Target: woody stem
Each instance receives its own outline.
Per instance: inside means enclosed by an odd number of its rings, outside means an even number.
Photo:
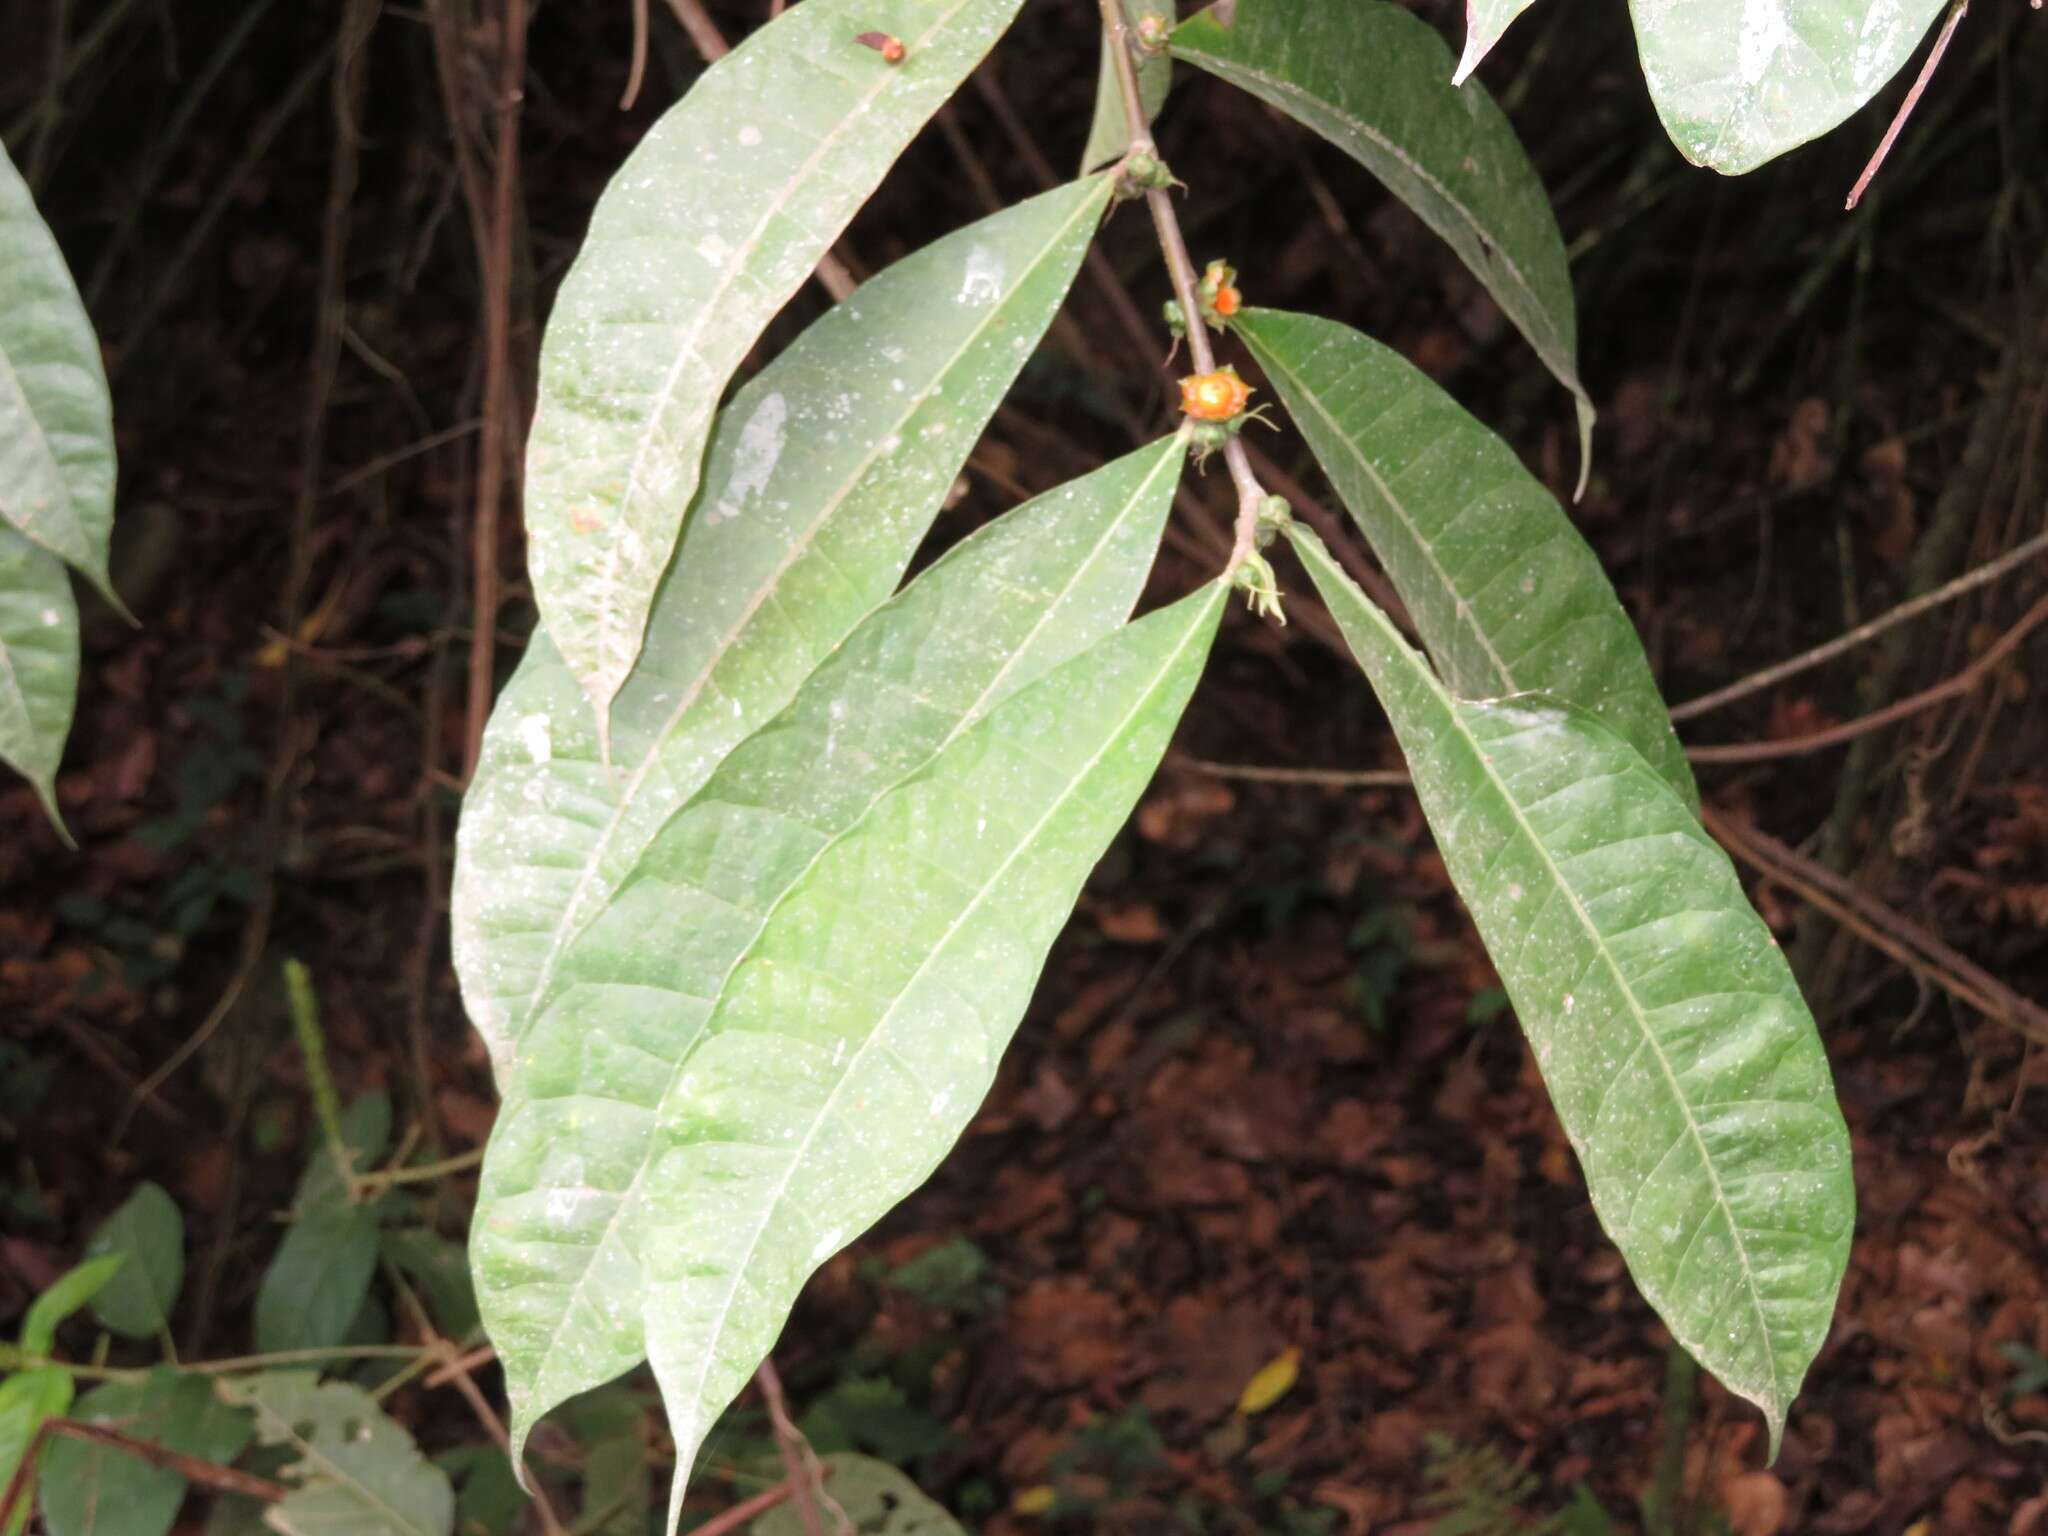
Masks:
[[[1217,365],[1197,296],[1198,279],[1167,188],[1147,188],[1145,196],[1178,305],[1185,322],[1191,360],[1199,373],[1213,373]],[[1156,146],[1145,118],[1132,52],[1129,26],[1120,0],[1099,0],[1107,49],[1119,85],[1132,153],[1156,155]],[[1232,437],[1222,451],[1239,499],[1228,569],[1235,570],[1254,551],[1259,510],[1267,494],[1254,473],[1244,446]]]

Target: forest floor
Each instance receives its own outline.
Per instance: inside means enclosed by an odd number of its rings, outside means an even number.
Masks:
[[[818,1274],[775,1357],[807,1426],[903,1464],[984,1533],[1521,1531],[1596,1500],[1620,1531],[2048,1533],[2048,1047],[2020,1000],[2048,998],[2048,727],[2042,638],[1853,749],[1802,750],[1798,739],[1932,687],[1987,652],[2042,593],[2039,559],[1869,646],[1686,723],[1688,743],[1756,744],[1753,761],[1701,763],[1702,790],[1813,999],[1853,1137],[1860,1217],[1835,1325],[1769,1469],[1756,1413],[1682,1367],[1591,1213],[1579,1171],[1414,802],[1402,788],[1250,780],[1229,770],[1397,768],[1385,722],[1300,595],[1285,631],[1234,610],[1174,754],[1090,885],[979,1119],[930,1183]],[[160,166],[149,152],[229,30],[229,12],[142,3],[74,75],[46,152],[47,205],[108,343],[123,468],[119,567],[141,625],[89,611],[80,713],[60,789],[79,852],[61,847],[25,787],[0,784],[0,1334],[139,1178],[161,1182],[185,1213],[194,1268],[175,1328],[181,1359],[237,1354],[312,1122],[278,964],[309,966],[343,1097],[383,1087],[424,1144],[450,1156],[482,1144],[495,1100],[447,961],[445,894],[465,735],[468,570],[480,367],[476,254],[424,24],[388,14],[371,46],[358,190],[333,205],[322,7],[263,17]],[[1669,697],[1688,700],[1804,650],[2042,532],[2048,504],[2047,27],[2017,6],[1973,21],[1871,198],[1852,216],[1839,203],[1898,95],[1827,140],[1741,182],[1686,168],[1655,130],[1617,2],[1599,23],[1533,12],[1486,72],[1530,144],[1574,253],[1585,376],[1603,413],[1591,490],[1574,511],[1641,627]],[[1576,469],[1567,402],[1435,240],[1342,157],[1207,82],[1186,79],[1161,125],[1198,258],[1230,256],[1251,300],[1338,315],[1401,348],[1568,493]],[[1005,115],[1064,168],[1084,131],[1096,66],[1080,0],[1044,0],[849,234],[841,253],[862,273],[1038,185]],[[527,101],[519,314],[541,312],[604,179],[695,64],[660,6],[649,88],[621,113],[630,7],[543,7]],[[942,543],[1164,424],[1163,349],[1124,348],[1103,287],[1084,277],[1070,314],[976,454]],[[1207,576],[1227,486],[1212,475],[1170,539],[1148,602]],[[1112,280],[1153,316],[1166,292],[1143,219],[1123,211],[1103,237]],[[415,1383],[389,1405],[432,1449],[481,1436],[459,1394]],[[341,229],[345,327],[331,385],[311,363],[324,241]],[[44,51],[0,61],[0,127],[37,105]],[[501,680],[532,620],[508,516]],[[432,1218],[459,1239],[474,1183],[455,1174],[433,1193]],[[748,1404],[706,1454],[714,1472],[759,1428]],[[1260,450],[1307,481],[1300,443],[1278,433]],[[291,628],[278,605],[297,568],[308,578]],[[711,8],[735,35],[757,6]],[[692,1512],[732,1500],[713,1475]],[[488,81],[490,35],[464,41]]]

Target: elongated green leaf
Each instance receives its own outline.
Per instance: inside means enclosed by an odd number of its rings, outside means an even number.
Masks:
[[[649,1354],[669,1412],[679,1469],[691,1463],[706,1431],[772,1345],[806,1277],[930,1175],[977,1109],[1080,887],[1148,782],[1199,676],[1227,591],[1221,581],[1108,637],[997,707],[921,774],[884,798],[853,833],[826,851],[776,910],[724,988],[698,1043],[658,1098],[621,1098],[658,1127],[640,1210]],[[682,1476],[671,1493],[671,1528],[681,1508]]]
[[[1576,371],[1576,315],[1565,249],[1544,188],[1507,119],[1481,86],[1453,87],[1449,51],[1428,24],[1385,0],[1237,0],[1235,23],[1224,25],[1213,6],[1174,31],[1172,52],[1263,99],[1352,155],[1448,242],[1575,400],[1581,435],[1581,490],[1589,461],[1594,409]]]
[[[14,1373],[0,1381],[0,1490],[12,1480],[44,1420],[64,1414],[71,1401],[75,1385],[69,1372],[59,1367],[40,1367]],[[0,1536],[18,1536],[24,1527],[31,1508],[30,1500],[20,1500],[0,1531]]]
[[[88,1244],[89,1255],[119,1254],[125,1261],[90,1303],[99,1322],[111,1331],[129,1338],[152,1338],[165,1328],[181,1287],[184,1258],[184,1228],[179,1210],[160,1186],[144,1180],[102,1224]]]
[[[38,545],[75,565],[119,608],[106,571],[116,482],[109,395],[98,345],[68,269],[21,176],[0,147],[0,518]]]
[[[1675,144],[1690,161],[1731,175],[1747,171],[1833,128],[1872,97],[1903,66],[1949,0],[1631,0],[1641,62],[1658,113]]]
[[[830,1472],[829,1486],[834,1502],[841,1507],[857,1536],[966,1536],[964,1527],[901,1470],[875,1458],[853,1453],[837,1453],[820,1458]],[[761,1516],[751,1527],[752,1536],[805,1536],[801,1512],[785,1504]]]
[[[1557,502],[1505,444],[1398,354],[1340,323],[1277,311],[1246,311],[1234,322],[1388,572],[1452,692],[1480,699],[1539,690],[1594,713],[1652,763],[1689,807],[1697,807],[1697,790],[1639,640],[1599,562]]]
[[[813,325],[720,413],[695,514],[657,596],[642,662],[613,709],[612,774],[605,772],[581,690],[545,634],[538,634],[494,712],[461,820],[452,917],[455,957],[467,1007],[499,1070],[572,937],[600,910],[650,839],[734,745],[780,711],[811,671],[896,585],[982,430],[1064,298],[1111,191],[1105,177],[1052,191],[959,231],[886,270]]]
[[[1296,528],[1294,543],[1389,714],[1446,864],[1494,959],[1586,1177],[1594,1208],[1644,1294],[1682,1345],[1730,1388],[1764,1410],[1774,1455],[1791,1399],[1825,1336],[1849,1250],[1855,1207],[1847,1138],[1816,1029],[1772,936],[1747,903],[1731,864],[1670,787],[1629,745],[1586,712],[1534,695],[1487,704],[1457,700],[1309,533]]]
[[[1128,121],[1119,80],[1106,42],[1100,64],[1095,108],[1080,170],[1086,174],[1122,158],[1131,145]],[[1171,58],[1163,52],[1135,55],[1134,65],[1143,113],[1147,123],[1156,120],[1169,94],[1172,76]],[[1148,17],[1163,27],[1171,27],[1175,19],[1175,7],[1171,0],[1122,0],[1125,16],[1134,29]]]
[[[32,1357],[46,1357],[54,1348],[56,1328],[91,1300],[124,1264],[124,1255],[112,1254],[87,1259],[61,1276],[32,1302],[23,1321],[20,1337],[21,1352]]]
[[[40,1504],[50,1536],[160,1536],[170,1528],[188,1489],[185,1476],[113,1447],[61,1437],[50,1442],[41,1469]],[[118,1430],[128,1437],[217,1464],[231,1463],[248,1443],[252,1430],[248,1413],[221,1402],[208,1379],[159,1368],[144,1381],[106,1383],[84,1396],[72,1411],[72,1417]]]
[[[263,1353],[325,1348],[341,1343],[364,1306],[379,1252],[377,1203],[353,1201],[326,1143],[316,1138],[308,1168],[293,1204],[293,1220],[259,1287],[255,1311],[255,1339]],[[388,1097],[372,1092],[355,1101],[342,1118],[342,1133],[356,1168],[366,1167],[380,1154],[389,1138],[391,1115]]]
[[[9,527],[0,527],[0,758],[33,783],[53,823],[61,828],[54,783],[72,718],[79,668],[78,614],[64,562]]]
[[[1453,85],[1462,85],[1501,38],[1510,23],[1532,4],[1535,0],[1466,0],[1466,39],[1464,49],[1453,76]]]
[[[548,634],[594,702],[602,738],[614,699],[640,652],[655,592],[694,496],[715,407],[733,371],[918,131],[1006,30],[1022,0],[805,0],[765,26],[708,71],[642,141],[599,200],[582,253],[561,286],[543,344],[539,396],[528,453],[526,516],[534,590]],[[897,35],[908,52],[895,66],[857,39],[870,30]]]
[[[257,1437],[262,1444],[289,1447],[298,1458],[282,1474],[295,1489],[267,1513],[268,1525],[282,1536],[450,1536],[454,1517],[454,1496],[446,1475],[421,1456],[411,1437],[360,1388],[340,1382],[320,1382],[312,1372],[271,1372],[222,1388],[233,1400],[254,1411]]]
[[[966,541],[867,619],[814,674],[780,718],[738,748],[647,850],[611,905],[571,947],[560,969],[561,983],[519,1045],[485,1161],[471,1250],[480,1303],[507,1382],[517,1439],[552,1405],[629,1369],[647,1354],[644,1205],[667,1118],[632,1108],[676,1094],[681,1067],[735,966],[803,879],[864,828],[885,796],[924,771],[1002,700],[1112,632],[1130,611],[1149,569],[1185,451],[1177,437],[1137,452],[1007,515]]]

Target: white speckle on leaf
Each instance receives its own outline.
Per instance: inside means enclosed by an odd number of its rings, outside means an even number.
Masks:
[[[983,246],[976,246],[970,251],[957,299],[957,303],[978,305],[994,302],[1000,298],[1005,271],[1004,261],[1000,253]]]
[[[759,128],[752,124],[748,124],[740,129],[738,136],[738,141],[742,146],[751,148],[759,145],[762,138]]]
[[[534,765],[545,765],[552,757],[551,720],[546,714],[528,714],[518,721],[517,731],[520,740]]]
[[[754,410],[742,430],[731,474],[708,520],[713,523],[738,516],[747,500],[765,488],[785,448],[788,410],[786,399],[778,390],[765,396]]]
[[[1758,84],[1790,40],[1783,0],[1745,0],[1738,38],[1737,67],[1739,76],[1746,86]]]
[[[61,614],[55,608],[45,608],[40,616],[42,624],[46,627],[55,627],[61,622]]]
[[[1570,994],[1565,994],[1562,1001],[1563,1012],[1568,1016],[1574,1013],[1576,1005],[1574,996]]]

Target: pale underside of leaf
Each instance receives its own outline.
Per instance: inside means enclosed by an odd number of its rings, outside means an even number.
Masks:
[[[107,571],[115,482],[115,456],[109,395],[98,343],[62,254],[36,209],[28,187],[0,147],[0,271],[6,282],[5,302],[0,304],[0,519],[86,574],[119,610]]]
[[[604,904],[648,841],[735,744],[779,712],[812,669],[894,588],[981,432],[1061,303],[1110,193],[1104,177],[1051,191],[961,230],[887,269],[816,323],[733,398],[716,423],[694,514],[656,595],[644,654],[614,707],[610,773],[577,682],[542,631],[496,705],[459,828],[452,920],[456,964],[468,1012],[500,1069],[569,942]]]
[[[776,18],[708,70],[630,155],[598,203],[582,253],[562,284],[546,333],[526,474],[531,577],[546,629],[593,701],[604,742],[613,701],[638,657],[654,596],[697,488],[711,420],[728,380],[778,310],[799,287],[920,128],[1002,35],[1022,0],[809,0]],[[894,33],[908,51],[894,66],[857,40],[870,29]]]
[[[921,774],[884,799],[856,833],[827,852],[783,902],[728,983],[683,1074],[660,1108],[664,1147],[653,1166],[645,1230],[650,1358],[669,1410],[679,1474],[772,1343],[807,1276],[929,1176],[977,1109],[1083,882],[1149,782],[1198,677],[1228,590],[1221,581],[1108,637],[998,706]],[[680,1515],[683,1475],[671,1494],[670,1529]]]
[[[11,527],[0,527],[0,758],[32,783],[53,823],[61,828],[54,783],[73,713],[79,666],[78,614],[64,562]]]
[[[1172,36],[1174,54],[1248,91],[1349,153],[1452,247],[1575,400],[1581,443],[1581,492],[1590,469],[1590,441],[1595,412],[1577,371],[1575,306],[1563,240],[1544,188],[1506,117],[1481,86],[1453,87],[1449,51],[1428,24],[1385,0],[1238,0],[1234,23],[1223,24],[1215,6],[1183,23]]]
[[[1675,145],[1692,162],[1732,175],[1745,172],[1833,128],[1871,98],[1902,67],[1949,0],[1630,0],[1641,62],[1654,104]]]
[[[1455,700],[1308,532],[1296,529],[1293,542],[1388,711],[1449,871],[1492,954],[1584,1172],[1595,1209],[1642,1291],[1689,1353],[1765,1412],[1774,1453],[1793,1394],[1825,1336],[1846,1262],[1855,1212],[1847,1139],[1816,1030],[1773,938],[1746,902],[1731,865],[1666,783],[1621,739],[1585,713],[1539,696],[1482,704]]]
[[[1542,691],[1596,714],[1649,761],[1689,807],[1697,807],[1697,789],[1639,639],[1597,558],[1557,502],[1505,443],[1394,351],[1338,322],[1278,311],[1243,312],[1234,323],[1390,575],[1451,691],[1469,699]]]
[[[632,1106],[666,1103],[733,969],[795,886],[866,822],[884,796],[937,762],[955,740],[1009,696],[1115,629],[1143,587],[1185,451],[1176,437],[1129,455],[998,520],[949,554],[861,625],[806,684],[783,716],[741,746],[650,846],[612,905],[573,945],[561,969],[563,984],[520,1043],[485,1165],[473,1244],[480,1302],[507,1376],[517,1438],[553,1404],[628,1369],[646,1354],[639,1258],[646,1179],[660,1146],[661,1116]]]
[[[1095,107],[1081,165],[1083,175],[1123,158],[1130,146],[1128,118],[1119,81],[1109,49],[1111,43],[1105,35],[1099,69]],[[1134,63],[1144,119],[1148,124],[1157,119],[1170,91],[1173,65],[1167,53],[1137,54]],[[1169,28],[1176,18],[1173,0],[1123,0],[1125,16],[1133,29],[1148,16]]]
[[[1509,24],[1532,4],[1535,0],[1466,0],[1466,42],[1453,77],[1453,84],[1462,86],[1504,34]]]

